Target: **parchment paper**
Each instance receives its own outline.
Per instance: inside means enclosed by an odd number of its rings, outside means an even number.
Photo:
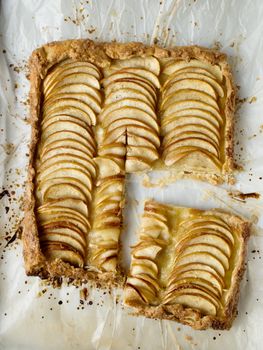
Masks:
[[[263,230],[262,199],[248,199],[244,202],[233,199],[228,195],[228,190],[263,193],[263,39],[263,0],[200,0],[196,1],[118,0],[79,1],[61,0],[2,0],[0,16],[0,166],[0,216],[1,257],[0,264],[0,349],[9,350],[97,349],[101,350],[150,349],[168,350],[173,349],[247,349],[262,349],[263,339],[263,294],[263,268],[262,264]],[[28,85],[26,62],[33,49],[49,41],[73,38],[88,38],[97,40],[140,41],[150,44],[171,45],[198,44],[210,47],[217,47],[228,54],[239,90],[240,101],[236,115],[236,158],[244,169],[237,176],[238,181],[231,190],[227,186],[217,187],[195,181],[179,181],[166,187],[145,188],[142,184],[143,176],[132,176],[127,180],[128,203],[125,213],[125,223],[128,228],[123,235],[126,257],[129,252],[129,245],[134,242],[143,200],[149,197],[168,203],[202,208],[219,207],[231,210],[255,221],[249,245],[247,271],[242,285],[238,316],[230,331],[193,331],[188,327],[172,322],[133,317],[121,304],[120,290],[111,293],[89,289],[89,296],[84,289],[64,285],[59,290],[47,286],[38,278],[25,276],[18,227],[23,215],[21,206],[28,158],[27,153],[30,136],[30,128],[26,121],[28,113],[27,104]],[[153,182],[161,174],[153,174]]]

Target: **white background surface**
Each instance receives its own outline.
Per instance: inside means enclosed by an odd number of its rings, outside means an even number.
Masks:
[[[143,205],[137,206],[137,201],[150,197],[173,204],[204,208],[220,207],[232,210],[249,218],[258,218],[258,224],[253,226],[253,234],[250,240],[247,271],[242,286],[238,317],[230,331],[211,331],[199,332],[173,322],[151,320],[133,317],[121,305],[121,301],[116,304],[118,296],[93,290],[84,304],[80,303],[80,290],[72,286],[54,290],[44,285],[38,278],[25,276],[23,265],[21,241],[17,240],[6,247],[7,242],[15,232],[23,215],[21,207],[28,158],[26,154],[30,135],[30,128],[25,121],[28,113],[26,102],[29,85],[26,79],[26,61],[34,48],[50,41],[72,38],[91,38],[97,40],[142,41],[151,45],[156,38],[160,45],[175,45],[196,44],[212,47],[216,45],[229,55],[236,82],[240,87],[239,94],[244,103],[238,105],[236,116],[236,158],[244,169],[237,177],[235,188],[244,192],[258,192],[263,194],[263,112],[263,2],[259,0],[183,0],[179,1],[133,0],[64,1],[54,0],[2,0],[0,16],[0,133],[0,187],[8,190],[9,194],[0,199],[0,254],[0,350],[97,349],[101,350],[152,349],[196,349],[253,350],[262,349],[263,301],[263,269],[261,257],[263,246],[263,200],[248,199],[245,204],[228,197],[226,185],[220,188],[194,181],[180,181],[165,188],[153,188],[147,189],[142,186],[142,177],[134,176],[127,181],[128,199],[126,222],[130,229],[123,234],[125,241],[125,253],[129,250],[128,245],[135,240],[135,233],[138,223],[138,215]],[[43,296],[39,297],[39,292],[47,289]]]

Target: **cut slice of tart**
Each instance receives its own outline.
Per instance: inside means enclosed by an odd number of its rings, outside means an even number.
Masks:
[[[250,224],[239,216],[217,209],[207,211],[161,204],[148,199],[145,203],[137,244],[132,247],[130,272],[127,278],[124,294],[124,305],[135,308],[138,313],[148,317],[175,320],[191,326],[196,329],[205,329],[211,327],[217,329],[229,329],[236,316],[240,282],[244,271],[246,248],[249,235]]]

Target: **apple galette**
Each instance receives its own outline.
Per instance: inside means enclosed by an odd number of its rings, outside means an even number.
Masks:
[[[224,54],[212,50],[196,47],[180,47],[172,49],[145,46],[140,43],[97,43],[87,40],[70,40],[45,45],[32,54],[30,65],[31,92],[30,97],[32,134],[23,236],[26,267],[27,273],[55,277],[65,276],[83,280],[94,279],[111,281],[123,280],[119,258],[126,173],[141,172],[152,169],[173,170],[181,174],[217,183],[230,180],[233,168],[233,112],[235,95],[230,71]],[[169,237],[169,233],[163,240],[159,240],[160,248]]]
[[[205,329],[209,327],[217,329],[229,329],[236,315],[240,281],[244,271],[246,248],[246,242],[249,236],[249,224],[239,217],[216,209],[205,211],[194,209],[164,205],[150,200],[145,202],[144,212],[142,216],[138,242],[132,248],[132,257],[129,275],[128,275],[124,292],[124,301],[126,305],[136,308],[139,314],[154,318],[163,318],[180,321],[197,329]]]

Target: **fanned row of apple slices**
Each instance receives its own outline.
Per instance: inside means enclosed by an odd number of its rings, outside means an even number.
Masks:
[[[161,286],[159,280],[159,264],[158,260],[161,253],[167,245],[169,240],[169,231],[167,218],[162,210],[157,211],[155,207],[148,203],[145,207],[144,213],[142,217],[140,234],[138,243],[132,247],[131,257],[132,257],[129,275],[127,279],[124,294],[124,300],[130,304],[134,303],[135,304],[146,303],[152,305],[158,304],[158,295],[161,289]]]
[[[103,148],[100,153],[106,152],[108,156],[121,157],[125,157],[125,172],[130,173],[150,169],[153,162],[159,158],[158,150],[160,145],[159,134],[159,127],[156,114],[157,90],[160,86],[158,76],[160,69],[159,61],[153,57],[137,57],[127,60],[117,60],[110,68],[104,69],[104,78],[102,82],[105,94],[105,104],[99,119],[104,132]]]
[[[101,74],[99,70],[94,64],[87,62],[78,62],[66,60],[54,67],[47,75],[43,83],[43,97],[41,131],[41,140],[38,149],[37,164],[36,189],[38,201],[37,215],[40,226],[40,240],[42,248],[47,257],[52,259],[59,258],[76,266],[84,266],[86,257],[87,235],[90,228],[89,215],[89,208],[92,198],[93,182],[97,175],[97,169],[94,159],[97,148],[92,127],[96,124],[97,115],[101,108],[100,82]]]
[[[89,234],[89,247],[88,264],[90,268],[105,272],[115,272],[118,264],[119,244],[122,222],[122,212],[124,196],[124,175],[120,173],[103,177],[100,176],[94,193],[92,206],[93,212],[93,220],[91,230]],[[99,167],[103,166],[101,160],[98,165]]]
[[[161,132],[163,137],[162,148],[162,156],[165,163],[168,166],[174,165],[181,166],[187,165],[187,170],[191,169],[202,169],[216,171],[220,170],[224,161],[221,150],[222,142],[222,131],[225,123],[224,116],[221,108],[221,104],[225,96],[222,72],[219,66],[193,59],[188,62],[180,60],[171,60],[164,66],[161,77],[164,82],[161,89],[160,114],[161,112]]]
[[[198,308],[204,315],[216,315],[219,309],[222,309],[221,301],[225,284],[225,276],[230,267],[229,260],[233,251],[233,247],[235,242],[234,236],[228,224],[216,214],[197,215],[193,218],[181,222],[178,228],[175,251],[176,255],[168,282],[163,301],[164,304],[183,304],[189,307]]]

